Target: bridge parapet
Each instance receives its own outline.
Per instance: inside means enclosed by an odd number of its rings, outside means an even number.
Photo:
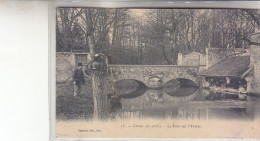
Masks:
[[[145,85],[149,86],[149,80],[152,78],[156,77],[161,80],[163,84],[171,80],[180,78],[187,79],[191,80],[198,84],[198,81],[197,76],[199,72],[199,67],[197,66],[188,66],[168,65],[108,65],[109,80],[115,82],[120,80],[129,79],[137,80],[144,83]]]

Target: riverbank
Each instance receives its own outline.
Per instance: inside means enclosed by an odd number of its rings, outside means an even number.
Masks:
[[[72,81],[68,81],[63,83],[57,83],[56,86],[56,118],[61,120],[65,120],[80,119],[85,120],[92,119],[93,115],[93,97],[92,92],[91,79],[89,78],[85,78],[86,83],[84,84],[86,85],[82,85],[82,90],[81,95],[74,97],[73,94],[73,86]]]

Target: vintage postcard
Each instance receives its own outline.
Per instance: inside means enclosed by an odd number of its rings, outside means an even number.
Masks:
[[[62,138],[260,138],[260,28],[260,9],[208,9],[188,8],[184,9],[168,8],[112,8],[90,7],[57,7],[54,12],[55,20],[55,65],[56,70],[55,77],[55,138]]]

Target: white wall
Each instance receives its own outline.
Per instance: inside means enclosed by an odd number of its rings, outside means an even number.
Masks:
[[[48,2],[18,1],[4,1],[0,0],[0,97],[0,140],[7,141],[48,141],[48,127],[49,129],[48,120],[49,120],[48,115]]]

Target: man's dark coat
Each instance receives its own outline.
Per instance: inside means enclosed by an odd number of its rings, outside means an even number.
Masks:
[[[81,84],[85,84],[84,75],[83,71],[80,69],[76,69],[73,74],[73,80],[75,81],[77,86],[80,86]]]

